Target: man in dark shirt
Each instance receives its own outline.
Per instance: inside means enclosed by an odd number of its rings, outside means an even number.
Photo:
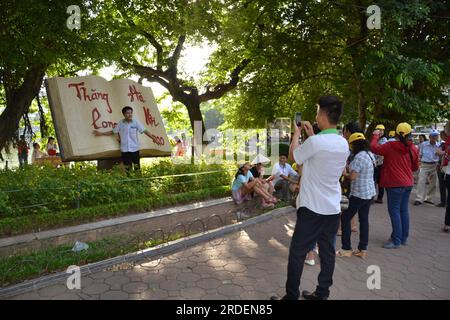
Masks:
[[[25,139],[25,135],[21,135],[17,145],[18,150],[18,154],[19,166],[22,167],[28,164],[28,157],[29,147]]]
[[[435,206],[441,207],[445,207],[446,205],[446,199],[447,197],[446,192],[445,177],[445,173],[442,169],[442,160],[443,156],[445,153],[445,142],[447,138],[445,131],[441,131],[440,133],[441,143],[439,148],[441,152],[437,152],[440,157],[439,163],[438,163],[436,168],[437,172],[437,175],[439,183],[440,199],[440,203]]]

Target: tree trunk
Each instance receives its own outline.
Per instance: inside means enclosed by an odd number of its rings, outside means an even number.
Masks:
[[[357,92],[358,102],[358,119],[361,130],[364,132],[366,126],[367,120],[367,102],[365,92],[364,84],[363,82],[364,80],[361,75],[362,74],[361,65],[359,60],[364,54],[365,48],[365,44],[364,39],[366,39],[368,32],[366,24],[367,17],[366,17],[365,13],[358,9],[359,25],[359,34],[355,37],[351,37],[347,38],[347,44],[351,59],[352,64],[353,78],[354,79]],[[362,2],[360,0],[356,2],[361,6]]]
[[[6,108],[0,116],[0,150],[6,149],[8,152],[8,143],[11,142],[16,132],[19,127],[20,120],[25,110],[26,106],[25,104],[14,101],[7,101]]]
[[[6,109],[0,114],[0,150],[8,149],[9,142],[11,142],[19,127],[20,120],[24,113],[27,112],[33,100],[39,92],[41,87],[46,68],[42,66],[32,66],[27,72],[24,78],[24,81],[20,87],[16,88],[7,87],[5,84],[4,88],[6,93]]]
[[[366,111],[367,107],[365,102],[359,104],[359,124],[362,131],[364,132],[365,128],[366,128],[367,120]]]
[[[364,131],[366,127],[367,117],[366,110],[367,112],[367,104],[361,84],[361,80],[358,76],[356,79],[357,84],[358,104],[358,117],[360,128]]]
[[[184,105],[186,106],[190,120],[191,127],[193,131],[193,136],[191,148],[192,160],[195,164],[195,158],[200,157],[203,152],[203,146],[207,143],[203,139],[206,130],[205,127],[202,115],[200,108],[200,102],[196,98],[188,100],[190,101],[185,101]],[[201,121],[201,132],[198,132],[198,124],[196,127],[194,122],[198,122]]]
[[[192,129],[195,130],[195,126],[194,125],[196,121],[200,121],[201,123],[201,137],[203,137],[206,130],[201,111],[200,106],[200,102],[198,101],[199,100],[194,98],[189,100],[184,103],[186,107],[187,108],[191,126]],[[196,141],[202,143],[204,142],[202,141]]]

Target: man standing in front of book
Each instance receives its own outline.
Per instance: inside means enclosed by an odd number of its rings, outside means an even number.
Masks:
[[[124,119],[117,124],[112,131],[102,132],[96,130],[92,131],[95,136],[105,136],[116,135],[116,138],[120,144],[122,161],[128,172],[133,166],[135,170],[140,170],[139,142],[138,133],[147,135],[150,138],[158,145],[157,138],[146,129],[142,123],[135,119],[133,119],[133,109],[129,106],[125,106],[122,110],[122,114],[124,115]]]

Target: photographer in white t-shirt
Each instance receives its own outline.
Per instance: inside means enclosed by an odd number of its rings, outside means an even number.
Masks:
[[[334,239],[338,230],[341,194],[341,189],[339,180],[344,170],[349,152],[348,142],[340,135],[336,129],[337,124],[340,120],[343,110],[343,103],[335,96],[323,96],[318,100],[316,121],[321,132],[315,136],[312,125],[308,122],[302,122],[301,126],[309,137],[303,144],[299,146],[299,140],[301,136],[301,129],[295,125],[295,131],[290,148],[290,152],[298,166],[303,164],[302,178],[300,182],[300,190],[297,200],[297,221],[291,243],[289,254],[286,288],[286,295],[281,299],[288,300],[297,300],[300,296],[299,286],[306,254],[318,242],[321,269],[318,279],[318,285],[314,292],[303,291],[302,295],[305,300],[326,300],[329,295],[329,290],[331,286],[335,263],[335,252]]]

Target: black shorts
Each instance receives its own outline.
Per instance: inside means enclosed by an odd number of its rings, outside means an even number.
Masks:
[[[122,152],[121,154],[124,165],[130,167],[133,163],[138,169],[140,165],[140,161],[139,151],[135,151],[137,152]]]

